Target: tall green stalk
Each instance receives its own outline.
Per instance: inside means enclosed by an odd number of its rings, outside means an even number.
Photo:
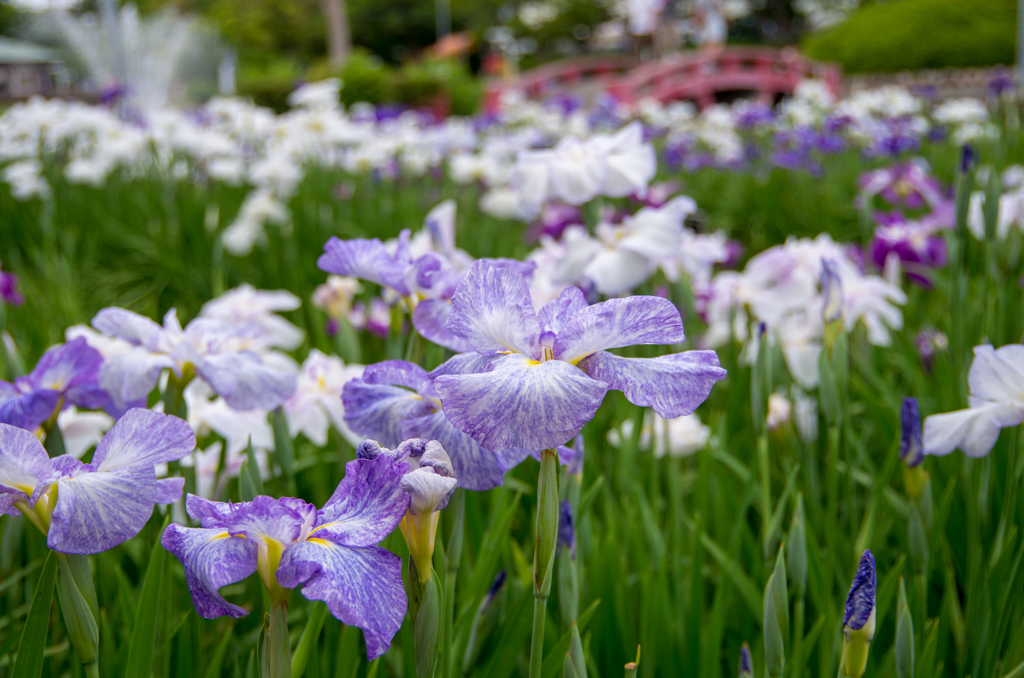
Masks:
[[[556,450],[548,449],[542,452],[542,456],[538,481],[538,502],[536,547],[534,555],[534,588],[535,596],[530,661],[530,678],[540,678],[543,660],[544,633],[547,601],[549,596],[553,577],[553,566],[557,543],[559,513],[557,476],[558,464],[558,454]]]

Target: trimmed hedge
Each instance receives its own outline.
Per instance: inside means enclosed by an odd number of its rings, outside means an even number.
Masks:
[[[848,73],[881,72],[958,67],[974,67],[1015,63],[1017,0],[894,0],[888,3],[867,5],[855,12],[842,25],[804,40],[803,51],[814,59],[840,63]]]

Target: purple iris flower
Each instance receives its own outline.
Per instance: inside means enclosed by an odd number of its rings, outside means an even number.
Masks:
[[[156,385],[162,370],[168,368],[180,378],[190,366],[235,410],[275,409],[293,395],[297,385],[297,376],[293,370],[266,360],[263,352],[272,346],[272,339],[256,323],[234,324],[221,319],[201,317],[195,319],[182,329],[174,308],[166,314],[162,326],[147,317],[116,307],[102,309],[92,321],[93,327],[103,333],[126,341],[134,347],[126,353],[107,359],[100,370],[99,380],[117,408],[141,404]]]
[[[901,261],[909,279],[923,287],[930,288],[932,283],[926,273],[926,269],[943,267],[947,261],[948,253],[946,240],[936,233],[943,227],[936,224],[936,219],[923,219],[919,221],[900,221],[892,219],[888,216],[883,224],[876,227],[870,247],[871,256],[878,268],[884,268],[886,260],[891,254],[895,254]]]
[[[33,431],[49,418],[60,405],[69,403],[89,410],[104,407],[110,399],[97,382],[103,359],[101,354],[89,346],[84,338],[80,337],[67,343],[50,349],[44,354],[30,374],[18,378],[12,383],[0,380],[0,422],[28,430]]]
[[[446,201],[433,210],[426,219],[425,229],[429,237],[431,250],[414,258],[408,229],[403,230],[392,249],[377,239],[359,239],[343,240],[333,237],[324,245],[325,252],[317,261],[318,267],[327,272],[359,278],[391,289],[405,300],[417,332],[429,341],[458,352],[473,350],[464,341],[447,331],[445,324],[451,309],[449,301],[465,271],[473,260],[469,255],[455,247],[455,223],[454,202]],[[495,259],[495,265],[519,269],[525,274],[531,273],[536,264],[508,259]]]
[[[387,361],[368,366],[361,377],[347,382],[341,392],[345,410],[345,423],[354,433],[374,439],[387,448],[396,448],[407,439],[419,438],[438,441],[451,458],[455,476],[462,487],[476,491],[489,490],[502,484],[505,472],[522,461],[528,453],[524,448],[494,451],[485,448],[450,423],[443,412],[441,402],[433,384],[435,378],[444,374],[459,374],[485,370],[491,359],[468,353],[456,356],[430,374],[414,363],[399,360]]]
[[[287,597],[287,590],[301,586],[304,598],[325,602],[333,615],[344,623],[363,628],[370,660],[386,652],[404,617],[407,605],[401,574],[401,558],[376,545],[397,527],[410,504],[410,497],[399,485],[409,466],[384,454],[376,459],[356,459],[346,465],[346,476],[321,510],[297,498],[256,497],[254,501],[237,504],[214,502],[189,494],[186,503],[188,514],[203,525],[200,529],[171,524],[162,536],[162,545],[182,562],[196,611],[205,618],[244,616],[248,611],[227,601],[217,592],[220,587],[243,580],[256,571],[272,594]]]
[[[879,194],[890,205],[914,210],[928,206],[934,208],[941,206],[948,201],[938,180],[931,176],[927,162],[921,159],[915,159],[908,162],[895,164],[889,167],[870,171],[863,174],[859,181],[861,193],[859,200],[867,199]]]
[[[576,547],[575,524],[572,507],[568,500],[563,500],[560,506],[558,538],[558,547],[564,546],[569,549],[570,559],[576,560]]]
[[[523,448],[531,450],[554,448],[575,437],[596,412],[609,388],[621,390],[633,404],[652,407],[665,419],[689,414],[708,397],[713,384],[726,376],[714,351],[689,351],[648,359],[619,357],[605,350],[641,344],[676,344],[685,340],[679,312],[670,301],[656,297],[613,299],[589,307],[579,289],[570,286],[559,297],[535,313],[525,277],[515,271],[500,269],[486,262],[476,262],[460,284],[452,301],[453,309],[446,327],[475,348],[479,356],[460,355],[452,359],[477,363],[473,372],[449,373],[436,377],[433,382],[448,420],[487,449]]]
[[[126,413],[101,440],[88,465],[68,455],[49,459],[43,446],[34,435],[19,428],[0,424],[0,513],[14,515],[23,514],[46,535],[49,548],[65,553],[92,554],[110,549],[135,536],[149,520],[156,503],[172,503],[181,497],[184,478],[157,478],[155,465],[182,459],[195,449],[195,437],[188,423],[178,418],[143,409],[133,409]]]
[[[24,298],[17,289],[17,275],[0,270],[0,302],[16,307],[22,305]]]
[[[563,233],[568,226],[573,225],[583,224],[582,214],[578,208],[558,202],[548,202],[541,211],[539,221],[531,226],[524,235],[524,239],[529,242],[535,242],[545,235],[557,240],[561,239]]]

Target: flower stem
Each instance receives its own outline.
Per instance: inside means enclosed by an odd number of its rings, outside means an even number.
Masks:
[[[449,547],[446,554],[446,569],[442,626],[442,649],[443,655],[442,678],[452,678],[455,673],[453,626],[455,591],[456,580],[461,559],[462,541],[464,526],[465,504],[465,490],[456,489],[448,506],[454,518],[450,536]]]
[[[554,560],[557,543],[559,517],[558,496],[558,454],[556,450],[549,449],[542,451],[538,486],[538,505],[536,547],[534,557],[534,577],[535,597],[533,631],[531,646],[530,671],[530,678],[540,678],[543,658],[544,630],[547,600],[550,594]]]
[[[546,614],[547,596],[543,596],[535,595],[530,660],[530,678],[540,678],[542,672],[543,656],[543,648]]]
[[[770,532],[771,519],[773,510],[771,497],[770,474],[768,454],[769,448],[767,431],[763,431],[758,438],[757,444],[758,460],[760,475],[760,485],[762,504],[762,528],[763,554],[766,561],[770,559],[773,548]]]

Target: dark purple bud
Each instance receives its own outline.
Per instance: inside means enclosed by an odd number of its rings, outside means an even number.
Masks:
[[[855,631],[863,628],[871,618],[875,605],[876,577],[875,562],[870,550],[865,550],[861,559],[847,599],[844,621],[844,627]]]
[[[961,173],[965,174],[973,168],[974,150],[970,144],[965,143],[962,147],[961,151],[960,168]]]
[[[900,458],[908,468],[912,468],[920,464],[924,458],[920,415],[917,400],[912,397],[906,397],[903,403],[901,413],[901,429]]]
[[[567,500],[563,500],[560,507],[558,542],[559,546],[566,546],[569,550],[571,559],[575,561],[576,553],[575,530],[573,512],[570,504]]]
[[[329,337],[334,337],[338,332],[339,328],[339,324],[337,319],[333,318],[328,318],[325,329],[326,335]]]
[[[482,600],[478,609],[478,615],[483,615],[493,602],[495,598],[499,595],[506,582],[507,575],[505,570],[500,570],[496,576],[483,600]]]
[[[750,649],[748,643],[744,642],[741,647],[740,652],[739,673],[738,671],[739,678],[753,678],[753,673]]]

